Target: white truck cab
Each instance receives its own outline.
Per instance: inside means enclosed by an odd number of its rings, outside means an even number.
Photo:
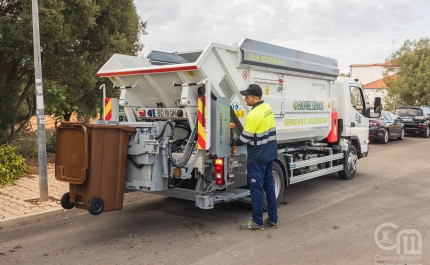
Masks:
[[[338,77],[333,86],[333,94],[334,108],[338,107],[339,119],[343,119],[343,129],[340,134],[340,138],[345,137],[351,140],[356,145],[359,157],[367,157],[368,149],[369,120],[366,116],[367,107],[365,102],[362,88],[359,80],[355,80],[351,78],[343,77]]]

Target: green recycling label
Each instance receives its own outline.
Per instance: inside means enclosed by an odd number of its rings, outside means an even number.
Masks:
[[[324,102],[322,101],[297,101],[297,100],[293,102],[293,106],[294,110],[315,110],[313,111],[320,110],[324,110]]]
[[[328,125],[328,118],[324,117],[298,117],[296,118],[288,118],[284,119],[284,126],[290,127],[291,126],[297,126],[316,125]]]

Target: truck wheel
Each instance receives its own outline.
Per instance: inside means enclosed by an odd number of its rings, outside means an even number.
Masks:
[[[422,137],[427,138],[429,137],[429,127],[427,127],[425,132],[422,132]]]
[[[355,175],[357,168],[358,164],[358,160],[357,151],[355,147],[356,146],[350,145],[345,155],[344,169],[343,170],[338,172],[340,178],[348,180],[353,178]]]
[[[388,130],[385,130],[384,133],[382,140],[381,138],[379,142],[382,144],[387,144],[389,139],[389,134]]]
[[[397,139],[399,140],[403,140],[405,135],[404,129],[402,128],[400,135]]]
[[[279,205],[283,197],[285,179],[284,174],[280,166],[275,162],[274,161],[272,172],[273,176],[274,188],[275,188],[276,200],[277,206]],[[266,197],[264,197],[264,210],[266,211],[268,210]]]
[[[74,207],[74,203],[71,203],[70,200],[70,193],[68,192],[66,193],[64,193],[61,198],[60,203],[61,201],[61,206],[65,209],[72,209]]]
[[[103,212],[104,208],[104,203],[103,199],[102,199],[98,197],[95,197],[90,200],[88,208],[89,213],[93,215],[98,215]]]

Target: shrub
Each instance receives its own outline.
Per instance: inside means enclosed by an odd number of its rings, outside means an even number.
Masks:
[[[29,171],[29,169],[24,158],[20,155],[16,155],[17,148],[13,146],[5,145],[1,145],[0,148],[0,187],[7,185],[12,184],[22,176]]]
[[[47,153],[55,153],[56,145],[56,132],[51,130],[52,131],[46,131],[46,149]]]
[[[0,127],[0,145],[3,144],[7,143],[8,138],[9,136],[9,132],[3,128]]]
[[[28,132],[22,132],[9,144],[17,147],[17,154],[22,155],[25,159],[34,158],[38,158],[38,136],[37,132],[30,131]],[[46,144],[46,153],[55,153],[56,135],[56,131],[51,129],[52,130],[46,130],[45,134]]]
[[[27,159],[29,158],[33,158],[37,157],[38,153],[38,139],[37,132],[33,132],[32,131],[28,132],[23,132],[20,134],[16,136],[16,138],[9,144],[16,147],[16,153],[23,156],[23,157]]]

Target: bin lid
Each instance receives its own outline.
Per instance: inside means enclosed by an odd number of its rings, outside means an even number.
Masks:
[[[63,122],[57,130],[56,143],[56,159],[55,176],[57,180],[74,184],[83,184],[87,177],[87,172],[89,168],[89,157],[90,153],[89,146],[89,136],[93,130],[103,129],[112,130],[118,130],[125,131],[128,135],[136,131],[136,127],[118,125],[92,124],[85,124],[73,122]]]
[[[60,127],[57,129],[56,142],[56,159],[55,176],[57,180],[74,184],[81,184],[85,182],[88,168],[88,133],[87,128],[80,123],[62,123]]]
[[[123,130],[129,132],[134,132],[136,131],[136,127],[129,126],[125,125],[121,125],[103,124],[83,124],[83,126],[84,126],[91,129],[106,129]]]

